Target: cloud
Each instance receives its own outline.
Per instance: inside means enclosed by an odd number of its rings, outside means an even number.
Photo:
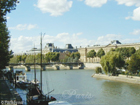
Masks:
[[[92,45],[96,42],[93,40],[89,40],[85,38],[81,38],[82,33],[75,33],[71,35],[72,34],[66,33],[60,33],[55,36],[47,35],[46,34],[43,38],[43,48],[45,47],[46,43],[54,43],[55,45],[56,46],[62,48],[64,48],[65,44],[69,44],[69,43],[73,45],[73,47],[74,47],[78,46],[77,47],[81,46],[84,47],[88,45]],[[10,48],[11,49],[16,53],[17,52],[23,52],[21,51],[26,52],[24,51],[29,50],[34,47],[34,43],[36,47],[39,48],[40,48],[40,36],[32,37],[19,36],[18,38],[11,38],[10,43],[11,43]]]
[[[98,37],[98,38],[95,44],[105,45],[109,44],[112,40],[121,40],[122,36],[120,35],[110,34],[105,35],[107,36],[102,36]]]
[[[73,1],[72,3],[72,1],[62,0],[38,0],[38,1],[37,5],[34,6],[38,7],[43,13],[48,13],[46,12],[51,13],[51,16],[58,16],[63,14],[64,12],[69,11],[69,10],[72,6]]]
[[[129,16],[125,17],[126,20],[131,19],[138,21],[140,21],[140,0],[115,0],[119,3],[118,4],[122,5],[120,4],[125,4],[127,6],[131,6],[135,5],[137,8],[133,10],[133,16]]]
[[[20,30],[30,30],[38,27],[37,26],[36,24],[32,25],[34,24],[18,24],[17,26],[13,27],[9,27],[9,29]]]
[[[118,4],[122,5],[120,4],[125,4],[127,6],[133,6],[134,5],[138,7],[140,6],[140,0],[115,0],[119,3]]]
[[[134,31],[129,34],[137,35],[140,35],[140,29],[135,29]]]
[[[72,44],[73,47],[76,47],[77,45],[78,49],[81,45],[83,48],[88,46],[88,45],[92,46],[98,44],[103,45],[107,45],[113,40],[118,40],[122,43],[130,43],[139,42],[140,38],[140,37],[136,39],[122,39],[122,36],[120,35],[110,34],[106,34],[108,35],[98,37],[97,40],[89,39],[85,38],[81,38],[82,33],[76,33],[72,34],[66,33],[60,33],[55,36],[47,35],[46,34],[43,38],[43,48],[45,48],[46,43],[55,43],[53,44],[59,48],[64,48],[65,44]],[[16,53],[20,52],[24,52],[28,51],[34,47],[34,43],[36,48],[40,48],[40,36],[30,37],[20,36],[17,38],[11,38],[10,43],[11,43],[10,48],[11,49]]]
[[[133,18],[133,20],[137,20],[140,21],[140,7],[136,8],[133,12],[132,20]]]
[[[7,20],[11,18],[7,16],[6,18]]]
[[[134,10],[133,11],[133,16],[124,17],[126,18],[124,19],[128,19],[126,20],[131,19],[138,21],[140,21],[140,7],[139,7]]]
[[[107,0],[85,0],[85,4],[92,7],[100,7],[104,4],[107,3]]]

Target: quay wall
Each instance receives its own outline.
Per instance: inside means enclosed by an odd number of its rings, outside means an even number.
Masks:
[[[84,63],[84,67],[85,65],[84,69],[95,69],[97,67],[102,67],[100,63]]]

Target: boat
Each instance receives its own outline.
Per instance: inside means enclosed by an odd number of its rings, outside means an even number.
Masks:
[[[36,74],[36,69],[35,72],[35,81],[34,79],[35,83],[31,85],[28,89],[28,91],[26,95],[27,105],[48,105],[48,103],[52,101],[56,101],[56,98],[52,97],[53,96],[49,97],[49,95],[52,91],[55,91],[53,90],[49,92],[48,93],[48,94],[43,94],[42,87],[42,33],[41,35],[41,45],[40,43],[41,47],[41,57],[40,64],[41,68],[40,73],[40,85],[37,85]]]
[[[14,73],[15,77],[14,82],[17,87],[25,89],[26,88],[32,83],[27,79],[26,75],[27,74],[22,71],[23,70],[18,70]]]

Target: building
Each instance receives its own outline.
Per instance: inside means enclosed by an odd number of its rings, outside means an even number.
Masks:
[[[71,44],[67,44],[66,43],[65,48],[59,48],[55,47],[53,43],[47,43],[45,47],[42,52],[44,53],[42,54],[45,54],[49,52],[62,52],[60,53],[68,52],[72,52],[70,53],[74,52],[77,52],[78,51],[77,47],[75,50]]]
[[[75,50],[71,44],[67,44],[66,43],[65,48],[58,48],[54,46],[54,43],[47,43],[44,49],[42,49],[42,54],[45,54],[49,52],[58,52],[62,53],[66,52],[77,52],[78,51],[77,47]],[[35,47],[30,50],[25,52],[17,53],[12,54],[14,55],[31,55],[41,53],[41,49],[35,48]],[[62,54],[62,55],[63,55],[64,54]]]
[[[92,58],[87,58],[87,56],[86,56],[89,51],[94,50],[96,51],[94,52],[98,52],[101,48],[105,51],[106,54],[109,50],[110,52],[110,49],[115,48],[132,47],[134,47],[137,51],[140,47],[140,43],[136,43],[122,44],[117,40],[112,40],[114,41],[110,41],[112,42],[107,45],[105,45],[99,46],[101,45],[94,46],[96,45],[89,47],[90,46],[83,48],[79,48],[78,51],[80,53],[81,57],[80,56],[80,61],[85,62],[100,62],[100,58],[97,57],[93,58],[93,61]]]

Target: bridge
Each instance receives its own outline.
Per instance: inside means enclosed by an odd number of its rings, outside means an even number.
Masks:
[[[56,62],[52,62],[50,63],[42,63],[42,70],[46,70],[47,65],[48,66],[51,67],[56,70],[60,70],[58,69],[63,68],[73,69],[73,67],[77,67],[79,69],[84,69],[84,64],[82,62],[78,63],[64,63]],[[24,66],[26,71],[30,71],[31,70],[31,66],[35,65],[40,67],[41,69],[41,63],[9,63],[9,66],[6,66],[10,69],[8,70],[13,70],[14,68],[14,66]]]

